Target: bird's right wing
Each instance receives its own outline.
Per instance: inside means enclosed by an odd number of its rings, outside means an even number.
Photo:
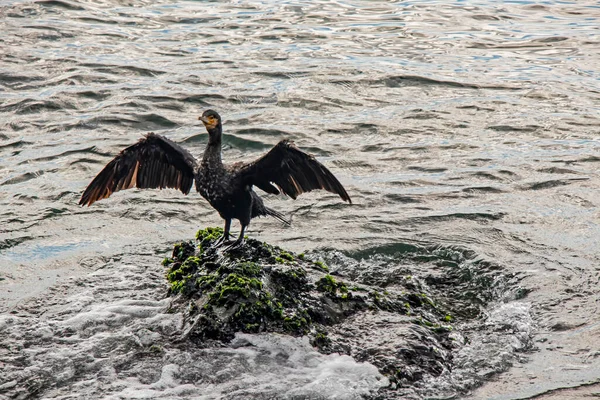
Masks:
[[[179,189],[183,194],[188,194],[194,181],[194,171],[196,167],[196,162],[193,156],[179,145],[164,137],[153,133],[149,133],[137,143],[124,149],[93,179],[84,192],[79,203],[81,205],[90,205],[97,201],[108,197],[114,192],[135,187],[142,188],[172,188]]]

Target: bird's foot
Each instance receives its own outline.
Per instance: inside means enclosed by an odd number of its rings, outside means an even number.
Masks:
[[[240,247],[244,244],[244,240],[243,237],[241,238],[239,238],[231,244],[224,249],[223,252],[228,252],[232,250],[234,250]]]
[[[224,245],[225,244],[229,243],[228,239],[230,235],[231,234],[226,234],[224,233],[220,238],[211,245],[209,249],[216,249]]]

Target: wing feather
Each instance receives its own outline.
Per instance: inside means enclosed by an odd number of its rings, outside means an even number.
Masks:
[[[351,203],[351,199],[342,185],[329,170],[312,156],[299,150],[292,141],[282,140],[272,150],[257,160],[239,167],[239,174],[245,183],[254,185],[269,193],[277,194],[281,191],[294,199],[300,194],[317,189],[323,189],[339,195],[342,200]]]
[[[179,145],[162,136],[153,133],[149,133],[137,143],[124,149],[111,161],[105,167],[92,181],[85,190],[79,203],[81,205],[90,205],[97,201],[108,197],[114,192],[135,187],[142,188],[174,188],[180,190],[183,194],[188,194],[194,181],[194,172],[197,165],[193,156]]]

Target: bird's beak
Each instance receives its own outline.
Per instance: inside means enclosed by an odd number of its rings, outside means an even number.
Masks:
[[[202,121],[204,124],[208,124],[208,120],[205,117],[201,116],[197,118],[199,119],[198,120]]]

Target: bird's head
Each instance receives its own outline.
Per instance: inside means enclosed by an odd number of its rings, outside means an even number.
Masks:
[[[208,132],[210,133],[216,129],[221,127],[221,117],[216,111],[212,110],[206,110],[198,119],[203,122]]]

